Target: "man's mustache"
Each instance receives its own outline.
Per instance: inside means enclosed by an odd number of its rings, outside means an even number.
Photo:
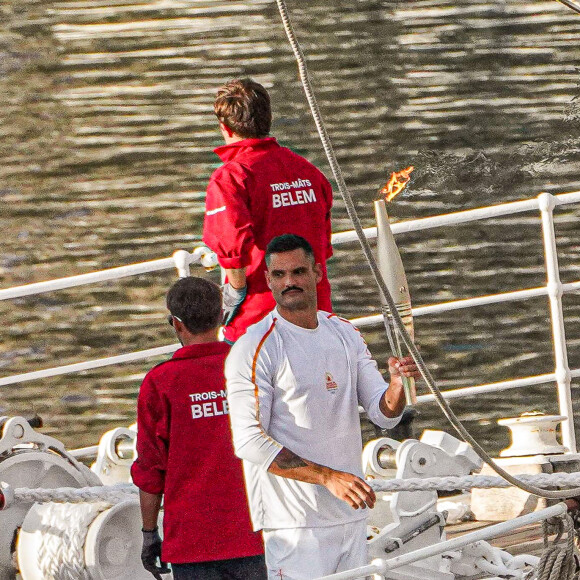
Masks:
[[[302,292],[303,292],[303,289],[295,286],[291,286],[283,290],[281,294],[284,295],[286,292],[296,290]]]

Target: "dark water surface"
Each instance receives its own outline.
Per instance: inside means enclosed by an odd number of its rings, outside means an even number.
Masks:
[[[211,108],[216,88],[229,78],[250,74],[271,89],[275,116],[273,134],[330,173],[297,79],[297,71],[273,1],[121,0],[3,0],[0,6],[0,205],[4,233],[0,261],[0,287],[7,287],[167,256],[178,248],[192,249],[200,238],[206,182],[218,162],[211,150],[221,142]],[[408,192],[388,210],[395,221],[535,196],[542,191],[557,193],[580,190],[580,17],[557,1],[463,1],[291,0],[289,7],[313,77],[317,97],[345,176],[366,227],[372,225],[372,199],[391,171],[413,164],[416,168]],[[3,376],[167,344],[174,340],[164,320],[163,295],[176,273],[166,272],[0,303],[1,326],[0,371]],[[398,237],[415,305],[542,285],[545,278],[538,215],[522,215]],[[416,339],[436,379],[447,389],[551,371],[553,367],[546,298],[416,318]],[[4,387],[0,391],[0,414],[41,414],[50,432],[72,447],[94,443],[105,429],[132,423],[140,378],[155,361],[145,362]],[[507,433],[494,420],[531,410],[557,412],[554,386],[545,385],[452,403],[469,427],[494,451],[506,447]],[[330,265],[336,311],[349,317],[377,312],[377,292],[356,244],[340,247]],[[557,209],[556,221],[563,282],[580,280],[579,206]],[[570,366],[580,367],[580,296],[565,296]],[[420,426],[443,427],[442,415],[433,405],[421,406]],[[388,353],[383,331],[366,332],[379,361]],[[334,215],[335,231],[352,229],[338,195]]]

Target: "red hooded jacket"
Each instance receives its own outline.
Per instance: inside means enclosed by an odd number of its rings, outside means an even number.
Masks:
[[[224,329],[225,339],[233,343],[248,327],[258,321],[276,305],[265,279],[266,264],[264,258],[267,244],[276,236],[288,233],[300,235],[312,245],[316,261],[322,265],[323,278],[318,287],[318,309],[331,311],[330,288],[326,270],[326,259],[332,255],[330,213],[332,205],[332,190],[330,184],[321,171],[301,156],[278,144],[275,138],[247,139],[217,148],[215,152],[225,163],[211,175],[207,190],[203,240],[217,255],[220,265],[228,270],[246,267],[247,295],[237,314]]]
[[[146,376],[139,391],[137,415],[137,458],[130,469],[135,486],[151,494],[164,493],[163,542],[162,546],[163,560],[172,563],[194,563],[252,556],[264,553],[260,535],[252,531],[249,514],[241,462],[234,454],[230,429],[223,368],[230,347],[221,341],[183,347],[174,354],[173,358],[155,367]]]

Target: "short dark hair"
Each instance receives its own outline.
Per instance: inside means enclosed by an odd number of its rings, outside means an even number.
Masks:
[[[269,135],[272,118],[270,99],[268,92],[262,85],[249,78],[231,80],[218,90],[214,104],[214,112],[219,120],[239,136],[245,138],[261,138]]]
[[[272,254],[292,251],[298,249],[303,249],[306,255],[314,262],[315,260],[313,249],[309,242],[303,237],[293,234],[283,234],[272,239],[266,248],[265,259],[268,266],[270,262],[270,258]]]
[[[211,329],[216,328],[220,325],[222,316],[222,308],[221,291],[219,286],[207,279],[189,276],[180,279],[169,289],[166,299],[166,305],[171,314],[179,318],[191,333],[198,334]]]

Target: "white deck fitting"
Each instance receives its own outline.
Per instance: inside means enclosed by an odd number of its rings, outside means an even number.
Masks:
[[[437,555],[464,547],[477,541],[490,539],[509,532],[515,529],[553,517],[563,516],[567,511],[567,507],[563,502],[554,506],[504,522],[487,527],[461,536],[386,560],[380,559],[375,560],[369,565],[356,569],[322,577],[317,580],[352,580],[374,574],[382,576],[388,571]]]

